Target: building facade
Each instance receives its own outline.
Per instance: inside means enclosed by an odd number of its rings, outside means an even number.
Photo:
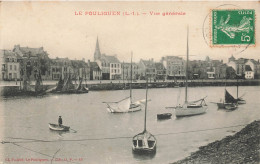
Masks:
[[[117,80],[121,79],[122,73],[122,68],[121,63],[117,63],[119,62],[115,63],[110,63],[110,79],[113,80]]]
[[[153,59],[146,60],[140,59],[140,61],[138,65],[139,71],[139,75],[140,75],[139,79],[143,80],[147,78],[146,77],[151,81],[155,81],[156,79],[156,69],[155,64],[153,60]]]
[[[254,79],[254,72],[251,67],[250,65],[246,65],[245,68],[245,79]]]
[[[102,72],[97,63],[98,62],[90,62],[90,60],[88,60],[88,64],[90,68],[90,80],[102,80]]]
[[[123,63],[122,66],[122,79],[125,80],[131,80],[131,63]],[[139,78],[138,69],[138,65],[136,63],[132,63],[132,80],[135,80]]]
[[[96,46],[94,54],[94,60],[98,65],[101,70],[102,74],[102,78],[103,80],[116,79],[120,79],[121,77],[121,64],[119,60],[118,60],[116,55],[110,56],[105,54],[101,54],[101,52],[99,46],[99,42],[97,38],[96,45]]]
[[[257,61],[253,59],[249,59],[245,64],[245,65],[249,65],[254,73],[254,78],[259,79],[260,77],[260,65],[259,60]]]
[[[185,71],[186,65],[185,66],[186,62],[180,57],[174,56],[164,56],[166,57],[162,57],[161,61],[166,70],[166,78],[169,79],[173,79],[178,78],[176,79],[184,78],[186,73]]]
[[[67,78],[70,74],[71,78],[74,74],[74,70],[72,66],[71,60],[70,60],[67,58],[57,58],[59,57],[56,58],[51,60],[50,71],[51,80],[59,80],[60,78],[63,79]]]
[[[20,80],[21,78],[20,72],[19,55],[18,55],[14,52],[10,50],[1,50],[1,68],[2,68],[1,73],[1,79],[4,80]]]
[[[166,69],[163,64],[164,63],[157,62],[159,63],[155,63],[156,73],[156,80],[163,80],[163,82],[166,78]]]
[[[50,72],[50,68],[49,70],[50,64],[50,60],[46,51],[44,51],[43,47],[37,48],[22,47],[19,45],[15,45],[13,51],[14,52],[19,56],[21,57],[20,66],[21,72],[21,76],[24,72],[25,73],[28,75],[29,80],[35,80],[35,77],[40,73],[42,79],[47,80],[51,79]]]

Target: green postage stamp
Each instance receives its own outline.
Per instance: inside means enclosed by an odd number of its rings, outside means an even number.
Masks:
[[[224,45],[231,45],[229,46],[236,45],[255,45],[255,10],[249,9],[236,9],[232,10],[214,9],[211,14],[212,14],[212,29],[211,36],[212,44],[213,46]]]

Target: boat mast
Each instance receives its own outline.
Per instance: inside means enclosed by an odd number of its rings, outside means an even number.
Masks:
[[[131,78],[130,81],[130,102],[132,105],[132,59],[133,53],[131,50],[131,65],[130,78]]]
[[[148,88],[148,77],[146,77],[146,95],[145,108],[145,113],[144,126],[144,133],[146,130],[146,121],[147,107],[147,102]]]
[[[188,58],[189,51],[188,38],[189,40],[188,35],[189,31],[189,27],[187,27],[187,55],[186,68],[186,72],[185,87],[185,104],[187,104],[188,103],[187,98],[187,94],[188,80],[188,63],[189,59]]]
[[[238,98],[238,74],[237,76],[237,100]]]

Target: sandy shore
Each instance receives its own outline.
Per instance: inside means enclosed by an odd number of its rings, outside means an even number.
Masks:
[[[260,121],[254,121],[238,132],[232,136],[228,136],[223,139],[219,141],[216,141],[205,146],[200,147],[198,151],[193,153],[188,157],[182,160],[176,162],[173,164],[199,164],[203,163],[220,164],[236,164],[240,163],[255,164],[260,164]]]

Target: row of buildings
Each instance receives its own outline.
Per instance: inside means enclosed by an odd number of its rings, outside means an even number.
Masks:
[[[94,55],[94,61],[85,61],[85,59],[79,60],[71,60],[67,58],[60,58],[50,59],[48,54],[42,47],[38,48],[21,47],[20,45],[15,45],[12,50],[1,50],[0,55],[1,71],[0,80],[19,80],[28,77],[32,80],[40,73],[43,80],[55,80],[62,79],[69,75],[75,80],[77,80],[81,78],[85,80],[130,80],[132,71],[132,79],[145,79],[146,74],[151,80],[182,79],[186,77],[186,62],[183,58],[176,56],[163,56],[160,61],[156,62],[152,59],[146,60],[142,59],[137,63],[127,63],[119,61],[116,55],[108,55],[101,53],[98,38],[97,40]],[[222,60],[212,60],[208,57],[204,60],[194,60],[189,62],[188,73],[188,79],[234,79],[238,75],[246,79],[260,78],[260,65],[259,60],[240,58],[236,60],[232,55],[225,64]]]

